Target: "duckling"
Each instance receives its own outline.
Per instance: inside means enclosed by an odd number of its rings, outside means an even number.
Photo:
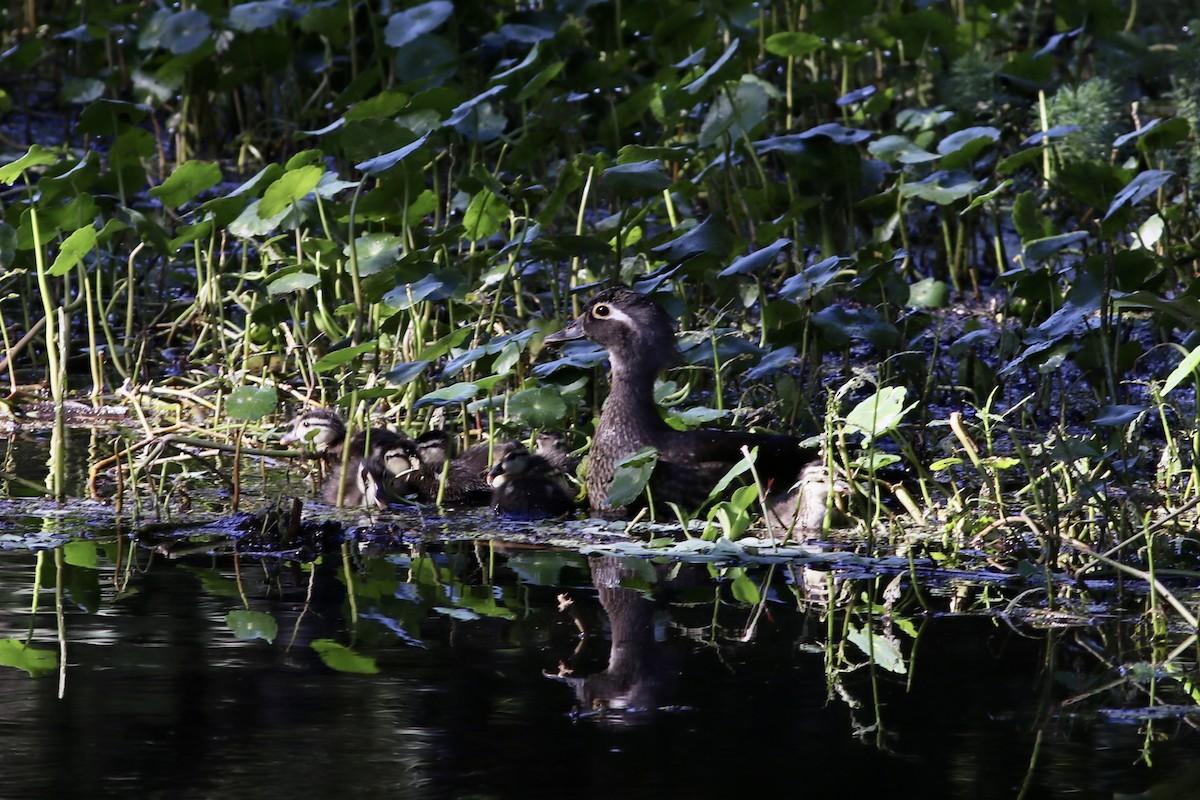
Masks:
[[[692,510],[700,506],[726,471],[743,459],[742,448],[757,448],[756,470],[772,492],[785,491],[794,484],[802,468],[818,458],[818,450],[802,446],[798,437],[731,430],[703,429],[680,431],[671,428],[660,415],[653,396],[655,377],[678,357],[671,316],[655,301],[624,286],[601,290],[586,304],[581,315],[563,329],[544,338],[547,343],[562,342],[585,337],[607,348],[611,364],[610,393],[602,409],[588,457],[587,490],[592,511],[603,515],[624,516],[629,509],[610,505],[608,495],[620,459],[648,445],[658,450],[658,462],[650,482],[651,496],[662,507],[670,501]]]
[[[537,445],[535,454],[544,458],[554,466],[570,476],[576,475],[582,457],[573,454],[568,444],[566,435],[559,431],[543,431],[536,436]]]
[[[477,444],[455,457],[452,437],[445,430],[430,430],[415,439],[420,466],[419,472],[413,479],[418,496],[425,502],[437,502],[440,494],[442,503],[453,505],[484,505],[490,500],[491,492],[487,477],[489,464],[489,451],[494,451],[497,460],[509,445],[503,442]],[[443,472],[445,477],[443,488]]]
[[[282,445],[311,444],[329,472],[322,490],[322,496],[328,503],[336,505],[340,494],[344,506],[361,505],[366,498],[366,487],[362,475],[364,460],[389,448],[399,446],[408,441],[407,437],[385,428],[375,427],[357,433],[346,443],[346,423],[335,413],[325,409],[315,409],[304,412],[295,418],[291,429],[279,439]]]
[[[804,467],[792,489],[785,493],[774,493],[768,499],[768,520],[796,538],[808,538],[823,531],[830,492],[841,494],[849,492],[849,484],[840,477],[831,478],[828,467],[822,463],[811,463]],[[837,519],[836,508],[833,519]]]
[[[364,505],[375,505],[381,508],[416,493],[419,488],[419,478],[422,468],[418,445],[407,439],[388,447],[376,449],[361,461],[357,474],[356,487],[360,493],[359,502]]]
[[[510,516],[532,518],[563,515],[574,509],[574,495],[563,472],[541,455],[530,453],[526,447],[518,444],[508,448],[488,474],[488,482],[492,485],[491,507],[498,513]]]

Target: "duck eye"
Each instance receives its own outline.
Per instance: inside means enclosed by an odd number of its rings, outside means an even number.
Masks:
[[[592,315],[598,319],[607,319],[611,314],[611,310],[609,306],[605,304],[597,304],[592,310]]]

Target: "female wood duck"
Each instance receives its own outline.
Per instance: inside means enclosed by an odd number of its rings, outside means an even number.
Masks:
[[[357,433],[346,442],[347,424],[334,412],[324,409],[313,409],[302,413],[293,420],[291,429],[279,439],[282,445],[310,444],[327,468],[328,475],[322,490],[322,496],[328,503],[336,505],[340,495],[343,505],[360,505],[369,500],[363,470],[366,461],[387,449],[411,443],[407,437],[385,428],[375,427]]]
[[[488,481],[492,486],[491,507],[498,513],[514,517],[537,518],[567,514],[574,509],[574,494],[564,473],[541,455],[530,453],[525,446],[517,444],[508,448],[488,474]]]
[[[599,419],[588,457],[587,486],[591,510],[606,515],[621,515],[629,509],[611,506],[607,499],[618,461],[644,447],[652,446],[658,450],[658,462],[649,484],[651,500],[661,508],[672,501],[691,511],[701,506],[718,480],[743,457],[741,448],[757,448],[756,470],[770,493],[786,493],[795,484],[801,469],[819,456],[815,448],[803,447],[797,437],[730,430],[702,429],[679,431],[672,428],[661,418],[652,393],[656,376],[678,358],[671,316],[656,302],[626,287],[615,287],[600,291],[586,304],[581,315],[562,330],[546,337],[545,342],[561,342],[585,337],[607,348],[611,365],[610,392]]]

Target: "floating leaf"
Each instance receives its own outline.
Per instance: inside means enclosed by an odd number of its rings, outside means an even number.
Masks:
[[[270,613],[248,610],[235,610],[228,613],[225,618],[226,624],[236,637],[241,640],[263,639],[272,643],[278,634],[278,623]]]
[[[33,677],[37,677],[54,672],[58,669],[58,651],[46,648],[35,648],[19,638],[0,639],[0,666],[12,667],[23,670]]]
[[[366,674],[375,674],[379,672],[375,659],[361,655],[347,647],[328,639],[315,639],[311,644],[312,648],[317,652],[324,663],[332,669],[340,672]]]

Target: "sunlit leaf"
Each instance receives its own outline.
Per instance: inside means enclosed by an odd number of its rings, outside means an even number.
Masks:
[[[567,413],[566,403],[558,390],[548,387],[522,390],[509,397],[508,412],[530,426],[535,428],[548,427],[560,423]]]
[[[278,633],[278,623],[270,613],[248,610],[235,610],[228,613],[225,618],[226,624],[236,637],[241,640],[265,639],[268,643],[274,641]]]
[[[266,219],[286,210],[291,206],[306,196],[316,188],[325,172],[323,166],[309,165],[287,172],[267,188],[263,195],[258,211],[258,216]]]
[[[774,33],[768,36],[764,44],[767,51],[775,55],[783,57],[803,57],[816,52],[826,45],[820,36],[802,32],[783,31]]]
[[[858,403],[846,416],[845,425],[848,431],[861,434],[865,444],[894,429],[913,406],[904,406],[907,392],[907,387],[883,387],[873,395]]]
[[[50,274],[56,276],[61,276],[66,274],[82,261],[84,257],[96,247],[97,241],[97,231],[90,225],[85,225],[72,233],[62,244],[59,252],[49,270]]]
[[[347,647],[329,639],[315,639],[310,646],[317,652],[324,663],[334,670],[347,673],[376,674],[379,670],[375,659],[359,654]]]
[[[659,451],[652,447],[644,447],[618,460],[616,465],[613,479],[610,484],[607,496],[603,502],[610,507],[617,508],[630,504],[643,493],[657,463]]]
[[[235,420],[252,421],[264,418],[274,410],[277,399],[276,391],[272,388],[260,387],[239,387],[230,393],[226,400],[225,410],[227,415]]]
[[[149,193],[160,200],[167,207],[176,208],[195,198],[201,193],[217,185],[222,179],[221,167],[214,162],[207,162],[190,160],[175,168],[163,183],[151,189]]]
[[[63,547],[64,562],[73,566],[90,569],[95,569],[98,564],[98,552],[95,542],[89,541],[75,541],[66,543]]]
[[[7,164],[0,168],[0,183],[11,186],[26,170],[41,166],[53,165],[59,161],[58,156],[37,144],[32,144],[25,155]]]
[[[58,651],[53,649],[33,647],[20,639],[12,638],[0,639],[0,666],[12,667],[23,670],[33,677],[37,677],[54,672],[58,669]]]
[[[1191,350],[1169,375],[1164,384],[1162,391],[1164,397],[1172,391],[1184,381],[1195,375],[1200,366],[1200,345]]]
[[[907,669],[903,656],[898,646],[893,640],[874,633],[867,627],[860,627],[850,624],[847,639],[854,644],[878,666],[884,669],[897,674],[907,674]]]

